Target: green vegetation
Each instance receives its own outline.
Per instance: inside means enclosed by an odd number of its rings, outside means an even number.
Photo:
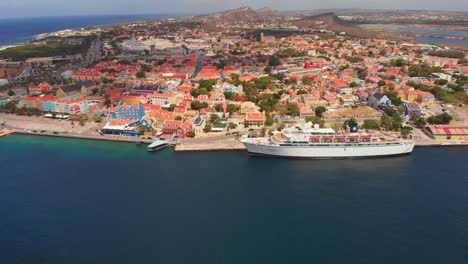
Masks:
[[[428,123],[433,124],[447,124],[454,118],[447,113],[443,113],[441,114],[435,115],[430,117],[427,119]]]
[[[309,116],[311,117],[306,117],[305,120],[306,122],[310,122],[314,124],[318,124],[320,127],[324,127],[324,120],[317,116]]]
[[[443,79],[439,79],[434,82],[434,83],[441,86],[446,85],[448,82],[448,80]]]
[[[457,58],[462,59],[460,58],[465,58],[465,53],[460,51],[449,50],[447,51],[440,50],[436,51],[430,51],[427,55],[441,57],[453,58]]]
[[[284,49],[279,51],[274,55],[280,58],[287,57],[302,57],[307,55],[308,54],[304,51],[298,51],[291,49]]]
[[[140,71],[136,73],[136,77],[140,79],[142,79],[146,77],[146,73],[144,71]]]
[[[410,120],[413,124],[415,126],[419,128],[422,128],[426,126],[427,124],[427,122],[425,118],[421,116],[416,115],[412,115],[414,116],[411,116]]]
[[[145,72],[151,72],[153,68],[151,65],[146,64],[142,64],[141,66],[141,70]]]
[[[42,44],[38,45],[32,44],[27,44],[21,46],[13,47],[0,51],[0,58],[8,58],[15,61],[25,60],[25,59],[33,57],[48,57],[69,55],[78,54],[83,52],[81,45],[74,45],[48,44]]]
[[[10,59],[15,61],[19,61],[34,57],[47,57],[62,56],[79,54],[84,53],[88,50],[91,43],[95,38],[95,36],[91,36],[84,38],[84,39],[81,45],[77,45],[53,44],[27,44],[19,46],[7,48],[7,49],[0,51],[0,58]]]
[[[408,68],[408,75],[411,77],[427,77],[431,74],[437,72],[442,72],[442,69],[439,67],[433,67],[423,64],[421,65],[413,65]]]
[[[300,115],[300,111],[298,105],[294,103],[290,103],[288,104],[279,111],[284,115],[291,116],[298,116]]]
[[[317,106],[319,107],[316,107],[314,111],[315,111],[316,116],[320,118],[324,116],[322,115],[327,111],[326,107],[322,106]]]
[[[259,100],[258,105],[260,106],[261,110],[266,112],[267,113],[272,112],[275,108],[278,102],[278,99],[273,96],[275,95],[271,94],[263,94],[259,96]]]
[[[346,61],[347,60],[351,63],[355,63],[362,62],[363,60],[363,58],[359,57],[349,56],[345,56]]]
[[[104,119],[100,116],[93,116],[92,118],[94,122],[99,123],[101,123],[103,120]]]
[[[275,56],[271,56],[273,57],[270,57],[268,64],[269,66],[274,67],[281,65],[281,62],[279,58]]]
[[[391,101],[393,105],[397,106],[401,106],[403,103],[402,99],[395,93],[397,92],[392,91],[389,91],[385,92],[385,94]]]
[[[136,128],[139,134],[140,135],[144,135],[146,129],[143,125],[139,124]]]
[[[368,129],[374,130],[378,130],[380,128],[380,124],[379,121],[372,119],[367,119],[369,120],[365,120],[363,124],[363,128]]]
[[[203,108],[207,108],[208,107],[208,103],[204,102],[203,103],[198,101],[192,101],[191,104],[191,109],[194,110],[198,110]]]
[[[196,135],[196,133],[192,131],[190,131],[186,133],[186,136],[190,138],[194,138]]]
[[[228,111],[231,115],[232,114],[238,111],[238,107],[236,105],[232,104],[228,104],[227,107],[227,113]]]
[[[212,129],[212,125],[210,124],[206,124],[203,130],[205,130],[203,131],[207,133],[210,132]]]
[[[467,81],[463,78],[467,76],[462,75],[456,80],[456,86],[449,84],[449,88],[453,89],[450,91],[442,88],[438,86],[432,87],[423,85],[423,84],[412,82],[407,82],[406,84],[416,89],[432,93],[436,99],[440,100],[446,103],[454,104],[463,103],[468,103],[468,96],[464,90],[461,85],[464,85]]]
[[[349,119],[344,122],[342,127],[344,128],[351,127],[357,127],[358,125],[357,120],[355,118],[351,118]]]
[[[228,125],[228,129],[231,130],[236,129],[237,128],[237,124],[230,122]]]

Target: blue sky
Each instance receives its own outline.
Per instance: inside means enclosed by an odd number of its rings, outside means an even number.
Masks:
[[[248,5],[257,8],[268,6],[278,10],[296,10],[330,8],[404,9],[460,10],[468,11],[468,7],[467,0],[365,0],[251,0],[237,1],[229,0],[0,0],[0,17],[31,16],[69,15],[118,14],[167,13],[206,13],[234,8],[244,5]]]

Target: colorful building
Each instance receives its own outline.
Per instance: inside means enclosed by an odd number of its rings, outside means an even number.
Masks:
[[[457,140],[464,141],[468,140],[468,126],[460,126],[440,125],[430,125],[429,127],[429,131],[434,139],[437,140]]]

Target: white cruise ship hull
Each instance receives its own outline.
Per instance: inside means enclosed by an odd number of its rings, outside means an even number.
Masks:
[[[250,140],[246,141],[242,141],[249,153],[260,155],[276,156],[281,157],[306,158],[328,159],[329,158],[363,158],[398,155],[412,153],[415,144],[411,142],[403,143],[404,142],[389,144],[360,144],[357,146],[343,146],[326,145],[322,146],[318,145],[290,146],[283,146],[259,143],[261,144],[254,143],[256,140]]]

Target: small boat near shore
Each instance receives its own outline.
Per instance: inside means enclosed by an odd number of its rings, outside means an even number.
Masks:
[[[165,148],[170,146],[168,142],[164,140],[158,140],[150,144],[147,148],[148,151],[151,152],[157,151]]]

